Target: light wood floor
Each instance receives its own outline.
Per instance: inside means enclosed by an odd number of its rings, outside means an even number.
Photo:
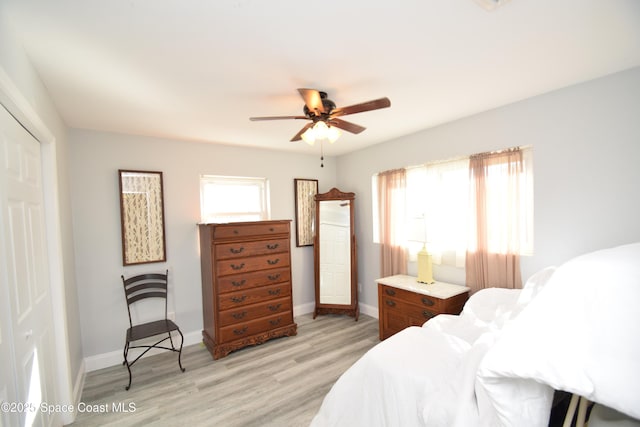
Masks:
[[[133,382],[130,390],[125,392],[128,377],[126,368],[120,365],[89,373],[86,379],[81,401],[90,408],[96,407],[101,413],[78,413],[74,426],[125,426],[142,425],[165,426],[215,426],[219,427],[248,426],[308,426],[321,404],[324,397],[339,376],[361,356],[378,342],[378,320],[362,314],[356,323],[352,317],[333,315],[320,316],[313,320],[310,314],[295,318],[299,335],[271,340],[263,344],[234,352],[215,362],[202,344],[185,347],[182,358],[186,373],[179,372],[176,354],[167,352],[141,360],[133,368]],[[117,412],[118,405],[128,409],[130,404],[134,405],[135,412]]]

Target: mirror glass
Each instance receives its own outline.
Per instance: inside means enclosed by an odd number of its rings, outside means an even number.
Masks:
[[[119,170],[119,181],[123,261],[124,265],[160,262],[166,261],[162,172]]]
[[[319,263],[320,271],[320,304],[342,304],[349,305],[351,301],[351,281],[350,220],[350,200],[328,200],[321,201],[319,211],[320,249]]]

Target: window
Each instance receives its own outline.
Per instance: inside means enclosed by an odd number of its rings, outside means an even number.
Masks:
[[[423,246],[421,242],[416,246],[415,242],[426,239],[428,251],[433,255],[434,262],[464,267],[467,244],[467,223],[469,212],[469,158],[433,163],[407,169],[407,217],[405,222],[409,224],[423,222],[419,229],[424,231],[424,237],[408,234],[407,239],[407,247],[416,252]]]
[[[404,209],[396,209],[392,214],[403,218],[386,219],[404,225],[395,232],[403,234],[395,239],[404,242],[404,246],[409,250],[410,258],[414,258],[425,239],[428,251],[433,255],[433,263],[464,267],[466,251],[475,249],[475,237],[476,196],[470,172],[470,158],[463,158],[406,168],[406,194]],[[490,250],[495,253],[503,253],[508,249],[522,255],[533,255],[533,181],[532,148],[520,148],[522,155],[521,167],[516,184],[509,176],[509,164],[497,163],[488,168],[487,193],[483,196],[487,206],[488,231],[491,235]],[[372,181],[373,191],[374,241],[379,243],[378,233],[379,225],[376,175]],[[506,240],[505,234],[516,236]],[[518,205],[518,209],[513,209],[514,200]],[[510,226],[509,233],[502,232]],[[517,218],[512,214],[519,211]]]
[[[269,194],[269,186],[266,178],[201,175],[200,180],[201,208],[201,221],[205,223],[218,222],[256,221],[270,219]]]

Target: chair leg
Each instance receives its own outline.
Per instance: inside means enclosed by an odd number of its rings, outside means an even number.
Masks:
[[[129,362],[127,356],[128,358],[129,341],[127,340],[124,351],[124,358],[123,365],[127,365],[126,366],[128,370],[129,380],[128,385],[124,389],[128,391],[130,388],[132,380],[132,375]]]
[[[154,347],[158,344],[164,340],[162,340],[152,346],[148,346],[146,350],[141,354],[131,363],[129,363],[128,358],[128,351],[130,347],[130,343],[127,339],[123,352],[124,359],[123,365],[126,365],[128,371],[129,379],[128,385],[124,388],[128,391],[130,388],[132,381],[132,377],[131,366],[141,357],[148,351],[154,348],[164,348],[162,347]],[[176,349],[170,331],[167,336],[171,343],[171,349],[164,347],[165,349],[170,350],[176,351],[179,353],[178,360],[179,366],[181,371],[184,372],[187,370],[182,366],[181,359],[181,355],[183,347],[184,339],[182,332],[178,328],[177,332],[181,335],[181,340],[179,349]],[[135,349],[139,347],[134,346]],[[168,338],[163,338],[165,340]]]
[[[180,345],[178,361],[179,362],[179,366],[182,372],[185,372],[186,369],[182,366],[181,361],[181,354],[183,346],[184,340],[184,339],[183,335],[179,329],[178,328],[178,333],[179,333],[181,337],[181,341]]]
[[[172,349],[176,350],[175,346],[173,341],[171,332],[168,332],[168,335]]]

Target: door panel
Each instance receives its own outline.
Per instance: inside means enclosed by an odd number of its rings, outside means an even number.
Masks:
[[[9,402],[27,402],[34,411],[27,411],[21,414],[10,414],[1,420],[4,425],[51,425],[53,414],[43,414],[38,411],[41,402],[55,402],[55,379],[51,360],[55,359],[52,330],[52,313],[47,258],[41,173],[40,144],[19,125],[4,109],[0,108],[0,247],[0,296],[6,296],[0,304],[0,309],[3,313],[0,334],[0,353],[4,362],[0,368],[0,378],[7,388],[0,390],[3,399]]]

